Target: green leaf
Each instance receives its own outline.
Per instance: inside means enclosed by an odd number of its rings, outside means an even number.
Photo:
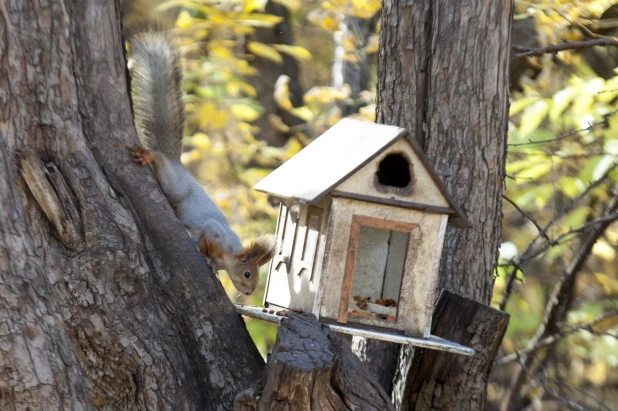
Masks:
[[[518,99],[514,101],[510,104],[509,115],[510,116],[512,116],[518,113],[530,105],[539,100],[539,97],[535,96],[533,97],[526,97]]]
[[[526,108],[523,113],[521,119],[521,126],[520,124],[519,132],[524,136],[536,130],[539,126],[546,116],[548,112],[551,107],[552,101],[548,99],[544,99],[538,101],[531,105]]]
[[[592,179],[595,181],[602,177],[605,172],[612,166],[616,163],[615,157],[610,155],[604,155],[600,160],[594,169],[592,175]]]
[[[570,211],[564,220],[563,225],[568,229],[576,228],[579,227],[585,223],[591,211],[590,207],[582,206],[584,207],[580,207],[573,209],[575,210]]]
[[[552,122],[555,122],[562,114],[568,106],[572,101],[576,94],[574,88],[568,87],[560,91],[555,94],[552,99],[553,103],[552,107],[549,113],[549,117]]]
[[[558,180],[558,186],[564,195],[565,194],[568,198],[572,199],[581,193],[585,188],[584,184],[582,182],[579,178],[564,176]]]

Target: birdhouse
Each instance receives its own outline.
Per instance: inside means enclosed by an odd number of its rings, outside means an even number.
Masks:
[[[445,230],[448,223],[465,226],[467,219],[451,198],[414,138],[401,128],[353,120],[343,119],[256,185],[255,189],[269,194],[280,201],[276,238],[279,251],[270,264],[263,305],[312,312],[323,322],[337,327],[338,331],[346,328],[413,337],[430,338],[432,313]]]

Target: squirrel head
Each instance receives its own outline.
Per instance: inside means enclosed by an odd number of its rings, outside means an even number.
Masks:
[[[204,235],[201,235],[199,245],[201,253],[206,257],[214,271],[221,269],[226,270],[236,289],[243,294],[247,295],[251,295],[259,283],[259,267],[265,264],[273,258],[275,253],[275,242],[273,236],[265,236],[259,237],[248,247],[243,248],[239,253],[235,254],[228,253],[212,241],[208,241]]]

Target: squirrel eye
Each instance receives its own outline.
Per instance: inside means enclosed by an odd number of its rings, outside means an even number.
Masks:
[[[244,275],[246,278],[250,278],[251,274],[250,271],[246,271],[245,270]]]

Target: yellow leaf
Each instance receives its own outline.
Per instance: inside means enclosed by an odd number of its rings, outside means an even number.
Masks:
[[[342,116],[342,112],[340,107],[338,106],[334,106],[332,110],[329,113],[327,120],[327,124],[332,127],[333,126],[340,120]]]
[[[212,123],[212,119],[214,118],[216,110],[214,104],[210,103],[206,103],[199,109],[198,120],[198,124],[200,129],[208,129]]]
[[[231,113],[237,118],[244,121],[253,121],[260,117],[260,113],[252,107],[244,104],[231,104],[230,109]]]
[[[366,19],[370,18],[380,9],[381,5],[380,0],[331,0],[322,3],[322,7],[327,10],[345,15],[345,16],[356,17]]]
[[[361,108],[359,109],[359,113],[364,120],[373,122],[375,121],[376,111],[376,106],[377,105],[373,104]]]
[[[223,128],[228,119],[228,114],[226,111],[220,110],[215,110],[215,112],[212,119],[212,124],[213,122],[212,128],[217,129]]]
[[[607,376],[607,365],[605,361],[601,360],[597,360],[589,367],[589,371],[590,372],[586,373],[586,378],[593,384],[599,386],[604,384],[606,380]]]
[[[197,132],[191,137],[190,138],[190,144],[194,146],[195,147],[202,149],[210,149],[212,146],[212,142],[210,138],[206,134],[201,132]]]
[[[252,12],[256,10],[263,11],[265,6],[267,2],[267,0],[244,0],[244,3],[242,11],[246,13],[248,13]]]
[[[285,124],[281,118],[282,117],[280,117],[272,113],[268,115],[268,120],[271,125],[278,131],[284,133],[288,133],[290,130],[289,126]]]
[[[606,261],[613,261],[615,257],[616,253],[613,247],[608,243],[600,238],[593,246],[592,250],[592,254]]]
[[[194,9],[199,11],[206,15],[217,13],[216,9],[212,7],[206,6],[197,2],[188,0],[169,0],[163,2],[156,7],[156,9],[161,10],[167,10],[171,8],[180,7],[186,7]]]
[[[293,109],[293,105],[289,98],[289,85],[290,77],[284,75],[280,75],[276,82],[273,95],[276,102],[278,106],[284,110],[289,111]]]
[[[244,82],[240,82],[240,87],[241,89],[247,96],[252,97],[257,97],[257,92],[255,88],[249,84]]]
[[[277,50],[293,57],[298,60],[310,60],[312,57],[310,52],[306,49],[302,47],[298,46],[282,45],[279,44],[272,46]]]
[[[239,13],[236,20],[239,24],[252,26],[253,27],[260,27],[269,28],[279,23],[283,20],[283,17],[276,16],[267,14],[255,13]]]
[[[377,52],[378,51],[379,43],[379,36],[377,35],[371,35],[368,40],[367,44],[365,47],[365,52],[368,54],[372,54]]]
[[[314,117],[314,115],[312,111],[306,106],[300,106],[302,107],[293,108],[291,111],[292,114],[297,117],[307,122],[310,122]]]
[[[283,61],[282,57],[276,49],[272,47],[262,43],[258,42],[249,42],[247,45],[247,49],[253,54],[267,59],[275,62],[280,63]]]
[[[184,29],[188,28],[192,25],[193,19],[188,11],[184,10],[180,12],[176,21],[176,27],[180,29]]]
[[[209,56],[213,58],[224,60],[229,59],[233,56],[232,55],[231,51],[227,48],[221,47],[214,47],[209,50]]]
[[[345,61],[353,63],[356,63],[360,61],[360,60],[356,54],[354,53],[347,53],[342,56],[342,60]]]
[[[307,14],[307,19],[313,24],[323,29],[328,31],[333,32],[337,31],[342,20],[341,14],[319,8],[313,10]]]
[[[250,26],[241,26],[237,25],[233,27],[234,34],[240,36],[244,36],[252,34],[256,31],[255,30],[254,28]]]
[[[182,153],[181,156],[181,163],[186,165],[187,164],[198,160],[201,158],[201,154],[199,150],[190,150],[192,151]]]
[[[349,85],[345,84],[340,89],[333,87],[315,86],[308,91],[303,97],[304,101],[307,103],[330,104],[336,101],[342,100],[350,96],[351,90]]]
[[[230,49],[235,47],[236,45],[236,41],[232,40],[222,39],[213,39],[215,40],[210,40],[207,44],[208,49],[210,50],[222,48],[220,49]]]

